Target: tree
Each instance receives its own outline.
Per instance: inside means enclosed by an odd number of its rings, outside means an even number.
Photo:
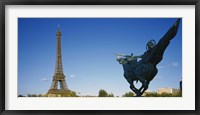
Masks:
[[[28,94],[28,97],[37,97],[37,95],[35,94]]]
[[[172,94],[170,93],[163,93],[158,96],[162,97],[172,97]]]
[[[121,96],[124,97],[132,97],[136,95],[132,92],[127,92],[123,95]]]
[[[68,90],[68,91],[61,95],[59,96],[64,97],[78,97],[78,96],[75,91]]]
[[[38,94],[37,97],[42,97],[42,94]]]
[[[107,97],[108,95],[108,94],[105,90],[101,89],[100,91],[99,89],[99,95],[97,96],[102,97]]]
[[[107,95],[109,96],[107,97],[114,97],[114,94],[112,93]]]
[[[76,92],[72,91],[71,92],[71,97],[77,97]]]
[[[144,95],[146,97],[159,97],[160,95],[154,92],[149,92]]]
[[[20,94],[20,95],[17,96],[19,97],[26,97]]]

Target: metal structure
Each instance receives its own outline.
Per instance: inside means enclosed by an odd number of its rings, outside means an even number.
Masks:
[[[47,95],[52,95],[61,94],[61,95],[66,93],[69,89],[68,88],[65,80],[65,76],[63,72],[62,61],[61,45],[61,35],[62,35],[60,31],[60,27],[58,24],[58,30],[56,34],[57,40],[56,56],[56,63],[55,72],[53,78],[53,79],[50,89],[48,91]],[[58,83],[61,86],[59,87],[58,88]]]

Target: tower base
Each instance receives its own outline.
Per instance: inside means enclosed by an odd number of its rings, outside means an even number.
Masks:
[[[77,97],[76,92],[69,90],[55,89],[51,89],[47,91],[49,92],[45,95],[48,97]]]

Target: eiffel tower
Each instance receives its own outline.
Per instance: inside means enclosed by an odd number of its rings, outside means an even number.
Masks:
[[[58,30],[56,34],[57,40],[56,56],[56,63],[55,72],[54,74],[52,83],[50,89],[49,89],[47,94],[48,96],[52,96],[61,95],[61,96],[69,91],[69,90],[66,83],[65,78],[65,76],[63,72],[62,61],[61,45],[61,36],[60,27],[58,24]],[[61,86],[59,87],[58,88],[58,83]]]

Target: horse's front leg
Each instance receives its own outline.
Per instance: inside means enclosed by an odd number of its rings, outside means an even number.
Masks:
[[[132,90],[136,95],[137,96],[138,96],[142,93],[133,85],[130,86],[130,87]]]
[[[128,81],[130,85],[130,89],[135,93],[136,93],[136,97],[137,96],[141,93],[134,85],[133,81],[131,80]]]
[[[142,83],[142,85],[139,90],[141,93],[140,97],[148,88],[149,82],[145,80],[145,81],[140,82]]]

